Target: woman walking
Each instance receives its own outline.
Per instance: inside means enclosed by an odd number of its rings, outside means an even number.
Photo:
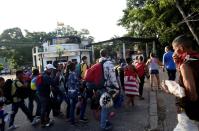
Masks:
[[[154,53],[150,53],[150,57],[147,62],[146,64],[149,68],[150,78],[150,84],[152,92],[153,90],[157,90],[153,88],[154,86],[154,78],[158,79],[157,80],[157,85],[158,89],[160,89],[160,85],[159,72],[159,66],[162,66],[162,63],[157,59],[159,58],[156,58]]]

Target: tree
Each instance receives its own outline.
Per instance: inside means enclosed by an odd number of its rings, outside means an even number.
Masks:
[[[92,36],[89,36],[89,34],[90,34],[88,29],[82,29],[79,31],[75,30],[74,28],[69,25],[65,26],[61,26],[57,27],[54,31],[49,33],[48,35],[50,35],[54,37],[59,36],[57,37],[72,36],[78,36],[82,39],[87,39]]]
[[[147,37],[151,36],[156,38],[157,34],[162,45],[166,45],[170,43],[176,35],[183,34],[181,33],[187,34],[190,36],[192,35],[189,29],[186,24],[182,23],[182,19],[184,21],[182,17],[182,15],[176,5],[177,2],[180,1],[180,6],[183,11],[184,11],[185,17],[186,17],[190,15],[193,17],[189,17],[195,19],[199,19],[199,11],[198,7],[199,5],[199,1],[191,0],[143,0],[141,4],[136,5],[136,4],[138,0],[127,0],[127,7],[124,11],[124,13],[123,17],[119,20],[119,24],[127,28],[128,31],[130,36],[139,37]],[[197,32],[199,31],[198,25],[198,21],[189,21],[192,28],[193,29]],[[196,37],[197,36],[199,35],[195,33]]]
[[[3,32],[0,36],[0,41],[3,42],[10,42],[17,41],[23,38],[24,38],[24,37],[20,28],[16,27],[16,28],[7,29],[3,31]]]
[[[92,36],[89,36],[89,32],[87,29],[83,29],[80,31],[75,30],[74,28],[68,25],[69,26],[64,26],[56,28],[54,31],[46,33],[47,32],[31,32],[27,30],[25,30],[25,37],[22,33],[21,29],[17,27],[4,30],[2,34],[0,36],[0,43],[4,45],[5,47],[5,49],[1,49],[0,57],[6,57],[6,59],[11,67],[13,68],[17,68],[24,65],[32,63],[32,47],[35,45],[40,45],[44,42],[48,40],[50,40],[54,37],[61,36],[61,37],[68,36],[78,36],[82,38],[90,40],[91,43],[94,39]],[[59,60],[61,56],[63,51],[59,49],[58,50]]]
[[[25,36],[25,40],[23,41],[28,42],[30,42],[41,43],[45,41],[48,37],[48,34],[45,32],[29,32],[28,30],[24,30],[26,34]]]
[[[3,69],[3,64],[0,64],[0,73]]]
[[[171,1],[165,0],[164,1],[162,0],[160,1],[163,3],[163,7],[164,5],[167,6],[165,5],[171,4],[175,5],[178,10],[182,16],[184,21],[188,27],[193,36],[199,46],[199,39],[195,31],[190,22],[191,21],[199,21],[198,19],[196,20],[190,20],[188,19],[192,17],[190,17],[191,15],[189,14],[192,14],[199,13],[199,8],[196,8],[195,5],[199,5],[199,2],[198,1],[186,0],[188,1],[180,0],[175,0]],[[191,4],[193,5],[191,9],[191,11],[187,11],[187,12],[189,15],[188,17],[183,9],[183,6],[186,6],[187,4]],[[198,15],[199,15],[199,14],[196,14]]]
[[[56,45],[56,52],[58,55],[58,61],[60,61],[62,56],[64,52],[64,48],[62,46],[58,45]]]

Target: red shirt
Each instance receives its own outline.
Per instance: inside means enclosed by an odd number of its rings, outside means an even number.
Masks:
[[[138,76],[140,77],[144,76],[145,72],[145,63],[143,62],[139,62],[141,63],[136,63],[136,68]]]

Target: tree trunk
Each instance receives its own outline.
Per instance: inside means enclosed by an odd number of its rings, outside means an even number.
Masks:
[[[188,21],[186,16],[183,10],[180,5],[178,0],[176,0],[176,6],[179,11],[181,14],[188,27],[196,41],[199,46],[199,39],[194,31],[194,30],[191,25],[189,21]]]

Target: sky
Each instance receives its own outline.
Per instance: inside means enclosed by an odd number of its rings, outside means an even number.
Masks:
[[[65,25],[69,25],[73,27],[77,30],[80,30],[84,28],[90,30],[90,35],[94,37],[96,42],[110,39],[114,36],[121,36],[125,34],[126,30],[122,27],[117,25],[118,21],[123,15],[122,9],[123,11],[126,7],[126,0],[0,0],[0,34],[6,29],[17,27],[21,28],[22,30],[26,29],[32,32],[43,31],[47,32],[52,31],[56,28],[58,22],[64,22]]]

